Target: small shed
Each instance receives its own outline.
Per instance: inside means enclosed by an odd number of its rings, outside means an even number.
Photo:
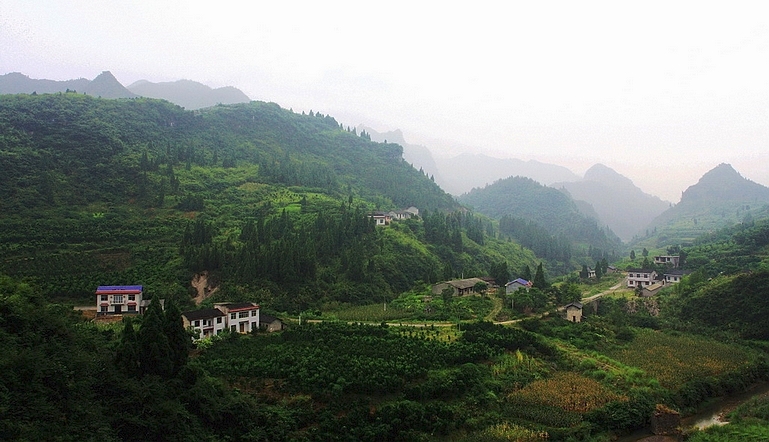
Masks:
[[[265,314],[261,314],[260,321],[260,327],[264,330],[268,332],[272,332],[279,331],[285,329],[285,323],[281,320],[277,318],[270,315]]]
[[[566,319],[572,322],[581,322],[582,314],[583,304],[579,302],[572,302],[565,306],[566,315]]]
[[[659,290],[664,287],[663,283],[659,282],[658,282],[651,285],[643,287],[640,294],[641,297],[649,297],[653,296],[658,293]]]

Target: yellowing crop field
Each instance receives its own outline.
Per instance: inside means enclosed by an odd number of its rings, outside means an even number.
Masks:
[[[721,375],[747,365],[750,356],[742,349],[702,337],[686,335],[672,335],[653,330],[643,329],[637,333],[635,339],[624,348],[608,352],[609,356],[627,365],[638,367],[657,379],[661,385],[667,388],[675,389],[694,379]]]

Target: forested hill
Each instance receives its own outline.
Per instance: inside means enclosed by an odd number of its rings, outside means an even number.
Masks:
[[[269,182],[322,189],[333,194],[362,196],[377,202],[381,209],[414,206],[424,209],[451,209],[459,206],[436,185],[403,162],[400,145],[374,143],[342,129],[332,117],[317,114],[308,116],[281,109],[278,105],[260,102],[240,105],[219,106],[193,113],[164,101],[147,99],[121,100],[101,100],[77,94],[38,95],[5,95],[0,103],[1,165],[6,174],[0,185],[5,214],[36,207],[125,201],[136,198],[150,202],[177,185],[167,180],[154,182],[146,172],[156,171],[160,166],[181,164],[186,167],[220,167],[225,171],[244,166],[255,166],[242,179],[246,182]]]
[[[769,215],[769,188],[744,178],[730,164],[721,164],[702,176],[698,183],[688,188],[682,195],[681,201],[655,218],[648,228],[658,240],[658,244],[685,244],[690,243],[699,236],[726,227]]]
[[[318,113],[298,114],[271,103],[255,102],[188,111],[165,101],[150,99],[107,100],[74,93],[30,95],[5,95],[0,102],[0,197],[0,273],[31,281],[46,296],[89,299],[98,284],[145,284],[147,293],[189,302],[190,281],[195,274],[209,274],[206,293],[215,288],[222,300],[257,300],[281,312],[315,307],[321,302],[379,302],[420,284],[460,275],[485,275],[492,266],[505,262],[513,269],[535,264],[534,256],[518,244],[496,241],[490,222],[461,211],[457,202],[430,179],[404,162],[399,144],[370,142],[367,134],[341,127],[332,117]],[[396,210],[413,206],[429,216],[376,230],[367,214],[375,210]]]
[[[574,201],[567,195],[555,189],[541,185],[531,179],[517,176],[500,180],[481,189],[475,189],[459,198],[459,201],[470,206],[479,212],[494,218],[508,216],[526,219],[536,223],[555,234],[564,233],[576,240],[591,244],[595,247],[609,248],[620,245],[620,240],[607,228],[600,228],[594,219],[587,218],[581,214]]]

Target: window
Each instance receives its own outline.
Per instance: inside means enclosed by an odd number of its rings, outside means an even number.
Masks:
[[[200,327],[200,322],[201,321],[198,320],[194,321],[194,326],[198,327],[199,325]]]
[[[136,312],[136,305],[134,304],[130,304],[132,305],[128,305],[127,310],[130,312]]]
[[[134,294],[130,294],[129,296],[128,294],[128,300],[131,301],[135,301],[135,296]]]
[[[239,318],[247,318],[249,314],[249,312],[247,311],[240,311],[238,315]]]
[[[236,313],[231,313],[230,318],[232,319],[236,319]]]
[[[253,317],[257,316],[257,314],[258,310],[252,310],[251,312],[251,316]]]
[[[101,295],[100,298],[101,301],[108,301],[108,295]]]
[[[106,313],[108,311],[108,307],[106,306],[101,306],[101,312]]]
[[[222,317],[217,317],[217,324],[221,324],[222,322]]]
[[[231,331],[233,332],[237,332],[237,327],[236,325],[232,325],[231,327]]]
[[[113,295],[113,304],[122,304],[123,302],[123,296],[121,295]]]

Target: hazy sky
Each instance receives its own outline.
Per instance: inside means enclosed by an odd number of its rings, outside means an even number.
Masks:
[[[448,2],[273,1],[261,2],[3,0],[0,4],[0,74],[19,71],[31,77],[55,79],[91,78],[108,69],[126,86],[142,78],[153,82],[192,79],[214,87],[234,85],[256,100],[273,101],[285,108],[330,114],[346,125],[366,124],[378,131],[402,129],[408,142],[427,146],[438,156],[470,151],[501,157],[532,159],[563,165],[579,174],[598,161],[629,177],[645,191],[675,202],[702,174],[723,162],[732,164],[744,177],[769,186],[769,7],[762,2],[597,2],[581,1],[469,2],[453,6]]]

